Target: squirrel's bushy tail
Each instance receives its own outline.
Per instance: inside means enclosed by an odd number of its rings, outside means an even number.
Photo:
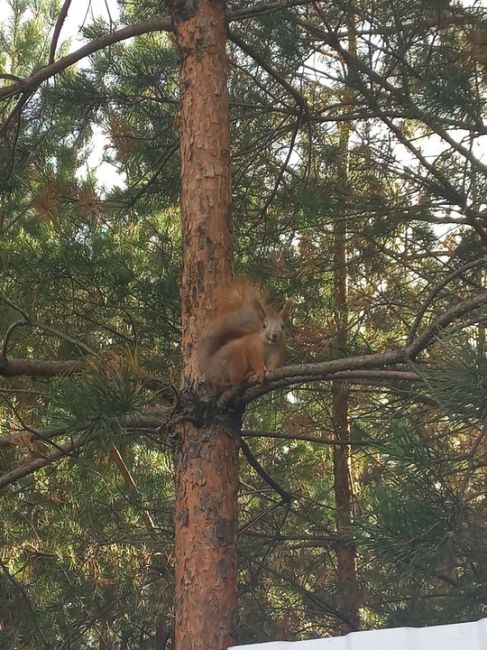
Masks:
[[[212,358],[214,354],[229,342],[240,337],[260,331],[266,314],[263,304],[265,299],[263,292],[249,281],[239,280],[216,288],[215,296],[215,307],[206,326],[203,331],[198,344],[197,356],[200,367],[207,378],[212,378]]]

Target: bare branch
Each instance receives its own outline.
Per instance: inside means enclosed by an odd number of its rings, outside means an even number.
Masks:
[[[266,483],[279,494],[285,503],[289,503],[293,500],[293,495],[285,489],[266,472],[255,457],[250,448],[244,440],[241,440],[241,447],[242,451],[250,465],[264,481]]]
[[[13,309],[22,315],[23,319],[28,322],[31,320],[25,310],[15,303],[10,299],[2,292],[0,292],[0,299],[5,303],[8,305]]]
[[[125,462],[125,461],[119,449],[112,440],[110,444],[110,455],[115,464],[118,468],[127,486],[137,497],[139,501],[141,501],[139,491],[131,473]],[[149,532],[155,532],[156,527],[149,510],[141,505],[143,519]]]
[[[0,359],[0,375],[11,377],[27,376],[36,377],[68,376],[82,369],[82,362],[73,360],[60,361],[25,359]]]
[[[50,453],[46,454],[42,457],[34,459],[17,467],[6,474],[0,477],[0,489],[1,489],[18,480],[42,468],[70,455],[93,440],[96,436],[93,434],[89,435],[84,433],[73,438],[71,442],[61,446]]]
[[[32,621],[36,629],[38,637],[40,638],[45,648],[48,649],[49,645],[44,636],[27,593],[23,585],[14,578],[10,573],[7,565],[0,559],[0,566],[3,570],[8,580],[20,594],[23,601],[29,612]]]
[[[236,21],[269,13],[284,9],[312,4],[317,0],[278,0],[274,2],[266,2],[247,7],[229,12],[228,19],[230,21]]]
[[[308,113],[308,107],[305,99],[292,85],[289,81],[274,68],[270,65],[266,59],[250,45],[247,43],[235,32],[229,31],[229,38],[244,52],[257,62],[259,66],[263,68],[271,77],[287,90],[301,108],[303,112]]]
[[[433,301],[436,296],[444,289],[447,284],[457,277],[460,276],[468,270],[482,265],[487,264],[487,256],[468,262],[450,273],[436,286],[431,290],[420,309],[418,311],[410,331],[408,338],[408,345],[412,344],[416,335],[420,323],[426,311]]]
[[[296,441],[302,441],[325,445],[346,446],[372,446],[378,444],[371,440],[355,440],[345,441],[334,439],[299,434],[295,434],[277,431],[251,431],[245,430],[240,434],[245,437],[264,437],[278,439],[286,439]]]
[[[65,0],[65,1],[61,10],[55,26],[51,43],[49,57],[49,64],[52,64],[54,62],[55,54],[60,33],[64,22],[67,16],[68,11],[72,0]]]
[[[19,327],[29,325],[27,321],[23,320],[19,320],[12,323],[8,328],[5,335],[2,345],[0,353],[0,358],[5,359],[7,355],[7,352],[9,340],[15,329]]]
[[[404,349],[408,359],[414,359],[419,353],[425,349],[438,334],[455,320],[487,303],[487,290],[468,300],[463,301],[455,305],[440,316],[419,335],[414,342]]]

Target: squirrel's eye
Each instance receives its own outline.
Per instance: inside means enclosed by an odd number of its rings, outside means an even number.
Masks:
[[[264,320],[263,325],[263,329],[266,329],[267,325],[267,324]]]

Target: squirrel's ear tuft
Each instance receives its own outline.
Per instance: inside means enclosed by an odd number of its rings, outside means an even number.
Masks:
[[[293,311],[295,306],[295,302],[291,299],[287,299],[285,303],[281,312],[281,314],[283,321],[288,321]]]

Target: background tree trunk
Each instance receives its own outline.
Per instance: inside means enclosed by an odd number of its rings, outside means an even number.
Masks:
[[[340,215],[334,227],[334,295],[335,317],[335,349],[340,356],[347,354],[348,340],[348,279],[347,256],[347,230],[346,215]],[[345,542],[336,542],[336,553],[339,590],[338,608],[347,619],[340,623],[340,632],[344,634],[359,629],[360,621],[359,613],[360,597],[356,574],[356,551],[353,544]],[[334,484],[337,534],[345,538],[352,536],[353,503],[352,480],[350,464],[351,458],[351,447],[347,445],[336,445],[333,449]],[[349,385],[344,382],[332,382],[332,417],[335,436],[339,441],[350,441],[349,408]],[[338,175],[342,187],[346,188],[348,183],[351,122],[345,121],[340,125]],[[350,51],[356,55],[356,39],[354,33],[352,13],[348,22]],[[348,89],[342,98],[346,113],[351,110],[353,95]],[[354,2],[349,4],[353,11]]]
[[[174,1],[170,3],[172,9],[181,61],[181,118],[180,122],[182,179],[181,197],[183,229],[182,326],[183,383],[182,404],[187,413],[194,413],[199,373],[194,354],[194,345],[211,302],[215,284],[231,276],[233,249],[230,227],[231,185],[229,151],[230,143],[227,86],[226,29],[224,2],[216,0]],[[239,422],[224,418],[217,420],[209,414],[201,426],[185,423],[179,428],[178,446],[175,453],[176,511],[175,519],[176,593],[175,645],[177,650],[222,650],[235,643],[236,607],[236,552]]]
[[[343,635],[359,628],[359,596],[357,583],[355,562],[356,554],[353,544],[340,541],[335,544],[339,590],[338,607],[347,620],[340,623],[340,630]],[[337,535],[345,538],[351,536],[351,530],[353,507],[353,499],[350,466],[351,447],[347,445],[335,445],[333,450],[334,491],[335,495],[336,521]],[[345,221],[341,220],[337,225],[334,233],[335,273],[335,302],[337,331],[335,342],[338,352],[343,355],[346,351],[347,339],[347,282],[346,253],[346,230]],[[332,397],[332,418],[335,437],[341,441],[350,441],[349,412],[349,388],[347,382],[333,382],[331,387]]]

